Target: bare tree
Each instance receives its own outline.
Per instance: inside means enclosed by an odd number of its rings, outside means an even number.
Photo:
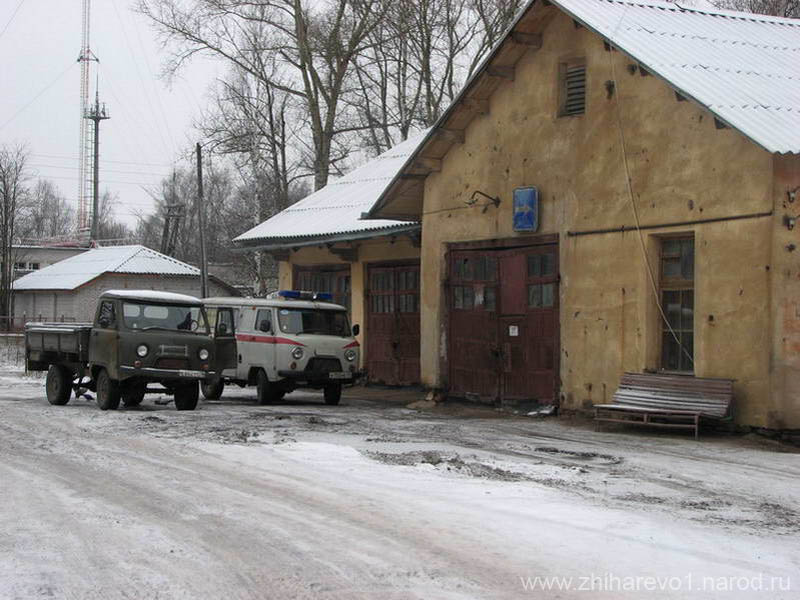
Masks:
[[[126,224],[119,221],[115,218],[115,208],[120,202],[119,198],[109,190],[105,190],[100,196],[98,204],[98,239],[101,244],[106,243],[129,243],[134,237],[134,233]]]
[[[231,156],[238,171],[252,181],[259,197],[258,217],[262,220],[289,206],[290,186],[310,173],[303,167],[302,158],[291,144],[302,136],[304,123],[295,98],[279,89],[268,85],[235,67],[230,76],[218,83],[212,108],[196,126],[206,141],[205,147],[217,154]]]
[[[19,236],[24,240],[58,239],[68,235],[72,232],[75,226],[75,211],[69,204],[58,188],[52,181],[45,179],[39,179],[30,192],[30,198],[28,209],[21,217],[19,224]]]
[[[395,0],[386,20],[371,33],[369,43],[355,60],[358,83],[348,100],[354,104],[363,129],[362,142],[376,155],[407,138],[412,129],[430,127],[454,99],[467,79],[491,49],[498,43],[522,5],[524,0]]]
[[[782,17],[791,18],[800,18],[800,0],[718,0],[715,5],[722,8]]]
[[[16,241],[18,217],[28,198],[27,182],[29,178],[26,165],[28,158],[27,150],[22,146],[9,147],[3,146],[0,150],[0,316],[5,317],[12,316],[12,292],[11,288],[14,262],[13,246]],[[7,329],[10,323],[6,319],[4,324]]]
[[[174,202],[184,204],[185,208],[178,230],[174,257],[190,264],[198,264],[200,255],[199,241],[197,233],[199,225],[196,199],[197,195],[196,172],[193,168],[176,170],[173,176],[162,180],[162,195],[156,199],[156,213],[139,220],[135,236],[146,246],[159,250],[161,246],[161,237],[163,230],[163,217],[166,204]],[[203,164],[205,214],[206,225],[205,234],[209,261],[219,262],[229,259],[229,237],[224,223],[226,216],[226,206],[232,194],[233,186],[231,174],[209,158]]]
[[[298,0],[194,0],[189,3],[179,0],[137,0],[138,10],[151,19],[164,38],[175,50],[169,69],[172,73],[195,54],[204,53],[222,58],[267,86],[293,96],[301,101],[309,121],[315,190],[327,184],[332,165],[344,158],[336,149],[337,136],[351,132],[353,128],[344,117],[342,103],[354,58],[362,51],[371,32],[377,27],[384,15],[388,0],[323,0],[307,5]],[[275,78],[274,60],[280,65],[281,78]]]

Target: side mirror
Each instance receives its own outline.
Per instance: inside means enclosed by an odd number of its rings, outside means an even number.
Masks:
[[[106,317],[101,317],[98,319],[98,323],[101,328],[108,328],[110,324],[109,319]]]
[[[219,323],[217,327],[217,335],[225,335],[227,332],[227,325],[224,323]]]
[[[360,328],[359,324],[354,324],[352,327],[352,332],[353,336],[358,336],[360,332]]]
[[[271,325],[269,320],[264,319],[260,322],[259,326],[259,330],[262,332],[271,332]]]

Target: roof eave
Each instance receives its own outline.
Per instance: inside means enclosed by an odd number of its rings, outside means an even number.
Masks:
[[[401,225],[379,230],[371,230],[367,231],[313,236],[307,236],[292,238],[262,238],[234,241],[235,245],[234,250],[240,252],[257,250],[266,251],[281,250],[342,242],[358,241],[415,232],[421,228],[420,223],[410,223],[406,225]]]

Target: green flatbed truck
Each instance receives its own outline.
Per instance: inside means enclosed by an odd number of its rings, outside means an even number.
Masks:
[[[214,341],[210,334],[205,309],[199,299],[186,295],[144,290],[108,290],[98,299],[94,323],[29,323],[25,328],[26,368],[32,371],[47,371],[46,390],[48,402],[55,405],[67,405],[73,393],[77,396],[87,390],[95,392],[98,406],[103,410],[116,409],[121,403],[128,408],[142,403],[146,393],[172,393],[177,410],[194,410],[198,402],[199,383],[214,380]],[[161,384],[157,388],[148,384]]]

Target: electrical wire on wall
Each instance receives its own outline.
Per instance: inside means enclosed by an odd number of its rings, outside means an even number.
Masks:
[[[694,365],[693,356],[686,349],[669,322],[662,305],[658,287],[648,255],[642,231],[636,202],[632,187],[632,181],[628,162],[623,123],[620,86],[616,76],[612,43],[609,38],[608,43],[612,47],[609,56],[612,79],[616,88],[615,100],[618,128],[626,180],[626,186],[643,257],[647,268],[648,276],[658,309],[661,317],[668,330],[692,365]],[[624,12],[619,23],[624,19]]]

